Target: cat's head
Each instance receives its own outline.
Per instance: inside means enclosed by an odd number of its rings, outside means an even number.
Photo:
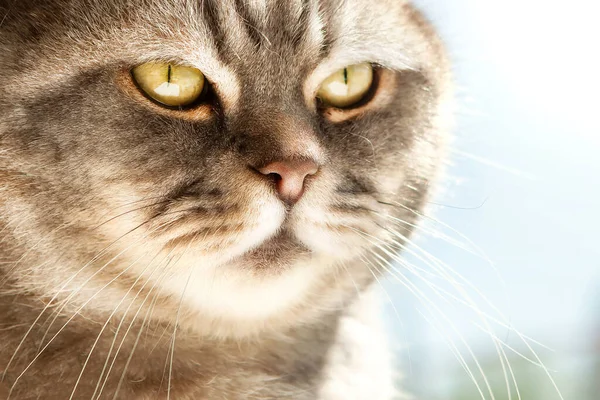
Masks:
[[[210,333],[234,334],[308,318],[320,309],[338,305],[384,270],[382,263],[409,232],[439,166],[444,142],[448,76],[442,49],[429,24],[405,1],[325,0],[264,0],[38,1],[0,1],[0,81],[0,164],[2,223],[11,240],[3,248],[4,256],[17,261],[4,271],[20,287],[63,297],[76,304],[86,301],[96,309],[111,310],[121,298],[143,300],[147,292],[159,295],[164,319],[180,310]]]

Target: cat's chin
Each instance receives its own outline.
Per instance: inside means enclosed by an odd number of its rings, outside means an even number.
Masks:
[[[185,320],[182,324],[201,334],[240,338],[252,336],[261,332],[297,324],[319,315],[325,310],[336,309],[348,291],[347,285],[354,287],[351,278],[361,281],[360,277],[350,275],[347,269],[344,273],[339,270],[342,257],[315,251],[300,240],[288,226],[284,226],[273,235],[227,261],[207,258],[196,258],[192,252],[180,260],[181,265],[189,266],[193,272],[188,274],[182,272],[160,282],[161,291],[169,297],[180,301],[184,309]],[[335,234],[330,232],[322,235],[322,241]],[[174,303],[172,316],[180,306]]]
[[[288,229],[282,229],[273,236],[267,239],[257,246],[231,260],[228,264],[233,265],[234,268],[241,268],[252,271],[257,276],[264,275],[268,276],[283,273],[296,264],[310,260],[312,251],[299,241],[295,237]]]
[[[176,276],[161,282],[161,290],[170,297],[180,299],[184,309],[185,320],[181,323],[204,335],[212,335],[226,337],[247,337],[283,325],[292,325],[307,317],[307,307],[312,308],[308,314],[319,314],[321,304],[309,304],[311,295],[322,290],[323,284],[334,273],[336,261],[328,258],[312,255],[298,243],[288,238],[276,236],[260,246],[238,257],[226,265],[197,267],[190,276]]]

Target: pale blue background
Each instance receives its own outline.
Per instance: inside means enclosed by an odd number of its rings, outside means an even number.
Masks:
[[[494,264],[425,233],[416,238],[418,244],[467,278],[492,301],[518,331],[554,349],[533,346],[553,374],[566,400],[600,400],[600,205],[600,4],[589,0],[558,1],[524,0],[423,0],[417,2],[439,28],[454,61],[458,92],[458,122],[446,181],[451,183],[435,202],[442,204],[432,215],[476,243]],[[508,399],[498,359],[489,335],[479,329],[481,319],[466,306],[441,300],[417,277],[410,278],[449,318],[429,316],[425,307],[401,285],[389,280],[385,285],[396,309],[388,307],[391,335],[404,370],[406,385],[423,400],[474,399],[482,398],[442,337],[452,338],[482,384],[481,375],[460,340],[460,334],[471,347],[494,388],[495,399]],[[511,356],[523,400],[560,399],[541,368]],[[496,336],[519,351],[527,351],[515,333],[496,325]],[[427,225],[472,248],[463,237],[439,224]],[[409,255],[407,259],[420,268],[432,270],[423,261]],[[486,311],[498,315],[480,299],[476,302]],[[483,399],[493,398],[485,390]],[[437,321],[437,333],[430,322]],[[446,285],[449,292],[459,293]]]

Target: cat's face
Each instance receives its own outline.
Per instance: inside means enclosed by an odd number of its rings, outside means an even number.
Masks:
[[[437,169],[444,140],[442,110],[446,94],[446,69],[439,44],[426,23],[403,1],[270,0],[25,1],[3,2],[5,18],[0,31],[0,80],[0,135],[3,223],[14,235],[17,255],[36,256],[37,266],[25,265],[21,274],[11,271],[18,281],[53,294],[61,287],[80,289],[71,300],[95,298],[89,304],[110,310],[132,285],[146,285],[178,309],[180,300],[188,315],[201,314],[212,330],[235,335],[234,325],[264,326],[302,315],[315,305],[330,306],[373,279],[366,260],[374,264],[373,250],[385,258],[387,246],[411,229],[395,220],[413,221]],[[145,95],[130,73],[134,67],[155,62],[195,68],[206,78],[201,99],[185,107],[166,107]],[[338,70],[364,63],[373,67],[373,81],[359,101],[338,109],[316,99],[323,82]],[[107,283],[107,290],[94,294]]]

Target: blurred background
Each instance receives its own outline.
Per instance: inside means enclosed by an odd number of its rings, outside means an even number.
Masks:
[[[403,262],[384,284],[388,296],[387,317],[399,367],[403,372],[402,385],[421,400],[519,399],[530,400],[600,400],[600,50],[600,3],[584,0],[506,0],[499,2],[476,0],[423,0],[415,2],[438,28],[449,49],[457,82],[458,118],[444,190],[436,197]]]

